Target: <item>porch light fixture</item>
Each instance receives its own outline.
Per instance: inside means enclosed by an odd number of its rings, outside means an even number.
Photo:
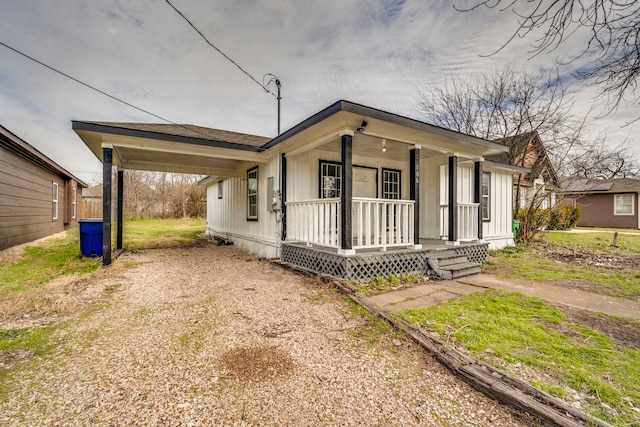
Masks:
[[[385,152],[386,152],[387,148],[387,144],[385,143],[387,143],[386,139],[383,138],[382,141],[382,151]]]
[[[367,123],[366,121],[362,121],[361,125],[355,130],[359,133],[363,133],[364,132],[367,125]]]

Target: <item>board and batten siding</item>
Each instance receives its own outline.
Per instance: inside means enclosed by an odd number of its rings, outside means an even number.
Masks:
[[[320,198],[319,165],[321,160],[330,162],[341,163],[340,153],[315,149],[287,158],[288,178],[287,200],[294,201],[312,200]],[[353,155],[352,164],[356,167],[371,168],[377,170],[377,197],[382,198],[382,169],[392,169],[401,171],[401,199],[409,199],[409,155],[407,149],[407,161],[403,162]]]
[[[428,239],[440,239],[441,206],[448,204],[448,156],[442,156],[421,160],[421,207],[423,215],[421,215],[421,237]],[[490,192],[490,221],[483,221],[483,240],[489,243],[492,250],[513,245],[512,222],[512,173],[485,167],[483,171],[491,173]],[[474,171],[473,162],[466,162],[458,165],[458,178],[457,183],[458,203],[474,203]]]
[[[513,246],[513,212],[512,208],[513,204],[513,175],[509,172],[501,171],[485,167],[484,171],[491,173],[490,188],[490,215],[491,221],[483,221],[483,239],[490,243],[490,248],[494,249],[498,249],[508,246]]]
[[[207,192],[207,234],[224,238],[233,242],[234,245],[265,258],[275,258],[279,256],[281,224],[277,213],[268,211],[268,205],[271,201],[273,194],[267,194],[267,181],[269,177],[273,178],[275,191],[279,189],[279,158],[275,157],[267,164],[247,164],[243,171],[242,177],[230,177],[208,183]],[[247,190],[246,171],[258,165],[258,220],[247,220]],[[220,198],[219,190],[223,191]]]
[[[76,181],[64,178],[41,167],[11,152],[4,147],[0,147],[0,250],[35,240],[60,232],[67,230],[77,225],[79,203],[81,199],[81,190]],[[53,210],[53,183],[58,184],[58,211],[55,220]],[[76,214],[74,218],[72,211],[73,205],[71,199],[74,187],[76,191]]]

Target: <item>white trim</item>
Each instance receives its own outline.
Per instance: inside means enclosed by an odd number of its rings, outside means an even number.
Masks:
[[[613,215],[616,216],[634,216],[635,214],[635,208],[634,197],[637,195],[633,193],[624,193],[622,194],[614,194],[613,201],[614,201],[613,206]],[[617,213],[617,198],[623,196],[627,196],[631,197],[631,204],[630,202],[631,209],[631,213]]]
[[[71,200],[72,206],[72,219],[75,219],[77,215],[77,189],[78,188],[74,187],[72,189],[72,202]]]
[[[53,182],[52,189],[52,216],[53,214],[52,220],[57,220],[59,217],[58,213],[59,209],[59,185],[55,182]]]

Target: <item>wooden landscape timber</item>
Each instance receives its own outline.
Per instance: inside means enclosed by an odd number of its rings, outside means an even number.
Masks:
[[[337,278],[330,276],[319,276],[322,281],[331,285],[355,302],[401,331],[408,337],[428,351],[451,372],[479,391],[495,399],[516,409],[527,413],[540,420],[544,425],[564,427],[583,427],[587,426],[614,427],[609,423],[589,415],[564,401],[548,394],[485,363],[477,361],[451,347],[447,344],[429,335],[424,331],[398,316],[382,309],[358,293],[355,288]],[[312,272],[289,264],[273,261],[277,264],[303,274],[317,276]]]

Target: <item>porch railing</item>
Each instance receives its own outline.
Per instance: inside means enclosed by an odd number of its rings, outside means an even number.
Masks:
[[[353,198],[353,227],[354,249],[373,248],[382,248],[398,246],[408,246],[413,244],[414,224],[414,202],[409,200],[397,200],[366,198]]]
[[[365,198],[353,198],[352,207],[352,249],[382,248],[413,245],[414,201]],[[341,243],[340,224],[340,199],[334,198],[287,202],[287,240],[292,241],[300,241],[308,244],[339,248]]]
[[[294,202],[286,202],[287,212],[287,239],[291,241],[300,241],[310,244],[316,244],[329,247],[339,248],[341,243],[340,234],[340,198],[326,198],[324,199],[318,199]]]
[[[477,240],[478,232],[478,215],[479,203],[457,203],[458,215],[457,219],[458,229],[458,240],[463,241],[470,241]],[[449,210],[448,205],[440,205],[440,236],[443,238],[448,238]]]

